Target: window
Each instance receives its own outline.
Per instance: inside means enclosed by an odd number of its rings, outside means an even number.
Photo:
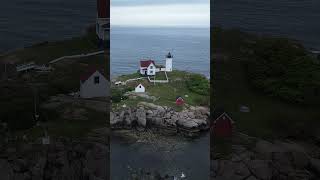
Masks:
[[[151,64],[150,69],[153,69],[153,66]]]
[[[94,84],[99,84],[99,76],[95,76],[94,79]]]
[[[153,74],[153,71],[150,71],[150,74]]]

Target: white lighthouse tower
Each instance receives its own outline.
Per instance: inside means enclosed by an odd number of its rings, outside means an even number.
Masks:
[[[166,72],[171,72],[172,70],[172,59],[173,57],[170,52],[166,55],[166,64],[165,69],[166,67]]]

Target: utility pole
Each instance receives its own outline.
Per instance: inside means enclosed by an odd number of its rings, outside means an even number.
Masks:
[[[7,80],[8,79],[7,68],[7,63],[4,63],[4,79]]]
[[[44,137],[42,139],[42,143],[43,145],[47,145],[50,144],[50,140],[47,124],[43,123],[40,124],[39,117],[40,117],[39,115],[38,108],[39,100],[39,96],[38,92],[37,87],[34,86],[36,85],[31,85],[33,90],[34,98],[34,116],[36,124],[36,126],[40,126],[38,127],[42,128],[44,135],[43,133]]]
[[[38,123],[39,115],[37,109],[38,108],[37,105],[37,99],[38,101],[37,95],[37,91],[36,87],[31,87],[33,88],[34,100],[34,114],[35,122],[38,126],[39,121]]]

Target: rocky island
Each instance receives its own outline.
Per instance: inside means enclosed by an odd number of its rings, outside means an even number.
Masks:
[[[209,121],[208,123],[209,112],[208,108],[204,107],[194,107],[192,106],[183,110],[180,112],[175,111],[174,109],[166,106],[162,106],[151,104],[153,103],[140,102],[136,108],[126,108],[119,111],[115,111],[111,112],[110,123],[112,129],[117,129],[137,127],[138,130],[143,130],[148,127],[149,127],[157,131],[164,133],[174,134],[181,133],[188,136],[193,136],[197,135],[201,132],[205,131],[209,129]]]
[[[135,74],[121,76],[113,80],[112,91],[112,109],[110,117],[110,125],[112,129],[130,129],[135,128],[140,131],[142,131],[146,128],[150,128],[156,132],[159,132],[167,134],[182,134],[186,136],[196,136],[209,129],[209,118],[210,112],[208,107],[209,103],[207,97],[209,94],[209,81],[203,75],[180,71],[174,71],[167,74],[169,81],[168,83],[155,84],[151,83],[145,78],[137,73]],[[147,92],[136,92],[135,87],[143,84]],[[125,84],[119,85],[115,85],[115,82],[124,82],[129,80],[127,79],[138,79],[135,81],[131,81]],[[197,91],[195,86],[201,86],[207,89],[207,92],[203,91]],[[176,101],[178,97],[183,100],[183,104],[178,105]]]

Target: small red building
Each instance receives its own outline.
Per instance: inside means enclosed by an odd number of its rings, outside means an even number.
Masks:
[[[219,137],[230,137],[232,134],[233,126],[234,122],[230,116],[225,112],[224,112],[214,120],[212,125],[213,135]]]
[[[179,97],[176,98],[176,105],[180,106],[184,104],[184,99],[183,98],[179,96]]]

